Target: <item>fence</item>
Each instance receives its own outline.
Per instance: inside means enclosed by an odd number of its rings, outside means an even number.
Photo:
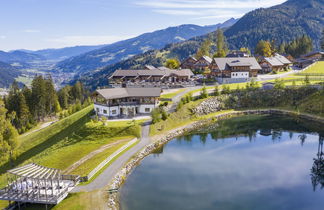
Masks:
[[[82,181],[85,181],[89,180],[98,172],[103,168],[111,161],[117,156],[125,150],[131,146],[135,143],[137,142],[137,138],[134,138],[134,139],[130,141],[115,152],[98,165],[96,168],[91,171],[85,179],[83,177]]]

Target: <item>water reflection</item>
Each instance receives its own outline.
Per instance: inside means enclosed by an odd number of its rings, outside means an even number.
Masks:
[[[234,209],[262,209],[266,210],[275,209],[309,209],[320,210],[324,203],[324,190],[316,190],[324,187],[324,173],[323,136],[318,134],[322,127],[317,125],[314,126],[307,122],[297,122],[291,119],[274,118],[265,116],[255,119],[235,119],[216,123],[188,134],[173,141],[156,151],[156,155],[152,155],[146,158],[127,180],[121,194],[121,201],[123,209],[139,210],[152,209],[160,210],[169,209]]]
[[[319,184],[322,190],[324,186],[324,158],[323,147],[324,137],[321,137],[320,135],[319,139],[317,156],[314,160],[313,166],[311,170],[311,178],[314,192],[315,191],[317,187]]]

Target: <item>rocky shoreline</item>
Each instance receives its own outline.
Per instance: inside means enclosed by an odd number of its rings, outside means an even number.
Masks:
[[[312,115],[306,114],[301,114],[296,112],[284,110],[274,109],[267,109],[265,110],[254,110],[240,111],[236,111],[220,114],[209,119],[200,121],[194,122],[188,125],[170,131],[161,137],[152,137],[152,143],[148,145],[135,155],[116,175],[109,186],[108,185],[109,189],[119,189],[122,185],[128,176],[132,171],[145,157],[149,155],[154,151],[162,146],[171,140],[175,138],[183,135],[188,132],[192,131],[216,120],[222,120],[234,117],[242,116],[247,115],[266,115],[264,114],[276,115],[291,116],[306,120],[322,123],[324,124],[324,118]],[[119,209],[119,197],[118,193],[109,195],[108,203],[108,209],[117,210]]]

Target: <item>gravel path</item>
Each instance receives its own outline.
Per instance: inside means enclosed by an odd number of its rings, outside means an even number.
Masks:
[[[138,143],[119,157],[109,166],[97,177],[90,184],[82,186],[78,186],[72,190],[72,192],[91,191],[103,188],[103,187],[107,186],[120,169],[121,168],[125,165],[130,158],[142,149],[142,148],[150,143],[149,134],[149,127],[151,122],[146,122],[142,127],[142,137],[139,143]]]

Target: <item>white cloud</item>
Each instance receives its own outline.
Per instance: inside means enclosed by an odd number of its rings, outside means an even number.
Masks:
[[[154,8],[161,8],[184,9],[233,9],[233,8],[237,9],[241,9],[248,8],[250,9],[262,7],[268,7],[285,2],[287,0],[274,0],[270,1],[266,0],[249,0],[245,1],[241,0],[226,0],[228,1],[220,0],[166,0],[162,1],[158,0],[142,0],[144,1],[139,1],[135,3],[136,5]]]
[[[54,38],[47,39],[46,41],[57,43],[58,43],[62,46],[66,46],[85,45],[91,45],[108,44],[127,39],[133,37],[131,36],[113,36],[115,35],[109,36],[85,36],[75,35],[73,36],[66,36]]]
[[[262,7],[268,7],[285,2],[285,0],[275,0],[271,1],[261,0],[201,0],[163,0],[165,1],[157,0],[139,0],[134,3],[138,6],[150,8],[152,9],[152,11],[160,14],[182,16],[191,16],[195,19],[222,19],[234,17],[237,18],[243,16],[245,12],[254,9]]]
[[[41,30],[31,29],[27,29],[23,30],[23,32],[28,33],[39,33],[40,31]]]
[[[156,9],[158,10],[153,10],[154,12],[162,14],[171,15],[182,15],[180,16],[187,15],[191,16],[196,15],[200,15],[201,13],[196,11],[188,10],[176,10],[160,9]]]
[[[2,35],[0,35],[0,39],[6,39],[6,36]]]

